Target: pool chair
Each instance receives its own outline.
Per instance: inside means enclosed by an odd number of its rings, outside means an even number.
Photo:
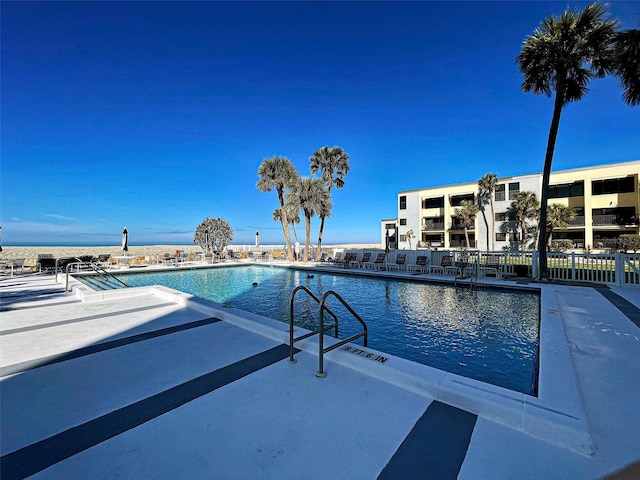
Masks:
[[[501,278],[500,255],[488,255],[484,257],[484,262],[479,265],[478,274],[484,276],[490,273],[494,274],[496,278]]]
[[[451,274],[449,273],[457,274],[458,270],[457,266],[453,265],[453,257],[450,255],[444,255],[441,260],[439,265],[431,265],[429,268],[429,273],[434,273]]]
[[[457,270],[458,268],[456,275],[465,277],[468,276],[475,276],[477,264],[470,259],[469,255],[465,254],[460,256],[460,260],[456,264]]]
[[[105,254],[99,254],[97,258],[97,262],[101,267],[105,268],[110,266],[110,261],[109,263],[110,256],[111,255],[107,253]]]
[[[394,270],[400,271],[405,269],[406,256],[407,255],[403,253],[399,253],[396,257],[395,262],[387,263],[386,265],[386,269],[387,271]]]
[[[53,254],[39,254],[38,256],[37,263],[38,271],[55,270],[56,258],[54,258]]]
[[[354,252],[347,252],[343,260],[335,262],[335,265],[340,267],[345,268],[349,267],[351,263],[357,260],[357,254]]]
[[[20,258],[12,261],[11,263],[13,267],[13,272],[14,274],[23,273],[24,271],[24,266],[25,258]]]
[[[375,269],[373,270],[381,269],[384,265],[386,254],[384,253],[378,253],[378,254],[374,262],[367,262],[362,265],[366,269]]]
[[[370,262],[371,256],[371,252],[365,252],[363,255],[362,259],[358,262],[355,263],[357,263],[356,267],[361,269],[364,268],[364,264],[368,262]]]
[[[418,255],[415,262],[416,263],[405,266],[407,271],[417,271],[423,273],[428,272],[428,257],[423,255]]]

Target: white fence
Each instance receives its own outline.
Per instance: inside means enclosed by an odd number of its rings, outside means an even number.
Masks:
[[[549,275],[549,279],[608,285],[627,286],[635,286],[640,287],[640,254],[625,254],[621,253],[611,254],[553,253],[548,253],[547,260]],[[387,256],[387,262],[394,262],[398,253],[406,253],[406,264],[413,264],[418,255],[427,255],[431,265],[439,265],[443,256],[452,255],[455,262],[463,260],[485,264],[488,256],[499,257],[499,267],[503,277],[516,276],[529,276],[535,279],[538,275],[538,256],[536,251],[497,251],[433,250],[392,250]],[[361,259],[365,250],[351,250],[356,252]],[[372,260],[380,250],[366,249],[373,253]]]

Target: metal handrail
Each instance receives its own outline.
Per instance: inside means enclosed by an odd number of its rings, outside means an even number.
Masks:
[[[69,291],[69,279],[70,267],[77,265],[82,265],[90,267],[98,276],[102,278],[107,277],[112,279],[119,283],[123,288],[129,288],[129,285],[128,285],[117,277],[99,265],[95,264],[92,262],[87,262],[77,259],[77,262],[69,263],[66,267],[66,282],[65,291]],[[57,279],[57,272],[56,277]]]
[[[289,363],[296,363],[294,356],[294,343],[298,341],[314,335],[320,332],[320,330],[310,332],[296,338],[294,338],[294,304],[295,296],[298,291],[304,291],[320,305],[320,299],[306,287],[302,285],[300,285],[293,290],[290,299],[290,319],[289,323],[290,349],[290,354]],[[324,328],[324,330],[329,330],[334,329],[335,333],[335,338],[338,338],[338,321],[337,316],[326,306],[323,308],[332,315],[335,323]]]
[[[364,338],[364,346],[368,347],[368,332],[366,324],[360,317],[342,297],[334,291],[329,291],[325,293],[320,301],[319,312],[320,333],[319,336],[319,369],[316,373],[316,376],[322,378],[326,377],[323,364],[324,354],[329,352],[363,336]],[[324,336],[323,332],[324,328],[324,317],[323,313],[326,308],[325,303],[329,296],[333,296],[342,303],[343,306],[359,321],[363,328],[362,332],[339,342],[324,349]]]

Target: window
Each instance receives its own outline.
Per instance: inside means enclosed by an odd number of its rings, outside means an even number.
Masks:
[[[389,223],[385,224],[385,230],[394,230],[396,227],[395,223]]]
[[[440,208],[444,207],[444,197],[442,196],[440,197],[426,198],[422,200],[422,208],[424,209],[435,208]]]
[[[505,184],[499,184],[496,186],[495,193],[495,200],[498,201],[504,201],[506,197],[505,196]]]
[[[635,177],[631,176],[629,177],[601,180],[592,181],[592,194],[595,195],[625,193],[633,193],[635,190]]]
[[[496,236],[496,241],[507,241],[514,242],[518,241],[518,234],[515,232],[504,233],[502,232],[498,232],[494,235]]]
[[[406,226],[407,222],[407,220],[405,219],[401,219],[400,218],[399,223],[402,226]]]
[[[519,192],[520,191],[520,187],[519,182],[515,182],[513,183],[509,183],[509,200],[513,200],[513,199]]]
[[[406,239],[406,235],[401,234],[400,236],[399,234],[399,240],[400,242],[404,242],[408,241]]]
[[[548,192],[548,198],[563,198],[584,196],[584,181],[576,182],[575,183],[567,184],[550,185]]]
[[[501,212],[503,213],[495,213],[495,221],[502,222],[502,221],[506,221],[507,217],[507,213],[505,212]]]
[[[400,196],[399,199],[399,209],[403,210],[406,209],[406,196]]]
[[[462,195],[452,195],[450,198],[450,202],[452,207],[457,207],[461,206],[463,200],[464,201],[469,201],[473,203],[475,199],[474,194],[464,194]]]

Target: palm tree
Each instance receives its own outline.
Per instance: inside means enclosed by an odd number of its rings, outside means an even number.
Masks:
[[[482,210],[485,223],[487,226],[486,216],[483,207],[488,197],[491,209],[491,250],[495,250],[495,223],[494,200],[494,194],[496,189],[498,178],[496,174],[488,173],[485,176],[478,180],[479,194],[479,204]],[[487,249],[489,249],[489,233],[487,227]]]
[[[460,204],[460,208],[456,208],[454,211],[454,214],[458,221],[463,227],[465,236],[466,244],[467,249],[470,248],[470,243],[469,239],[468,230],[473,224],[479,209],[474,202],[466,200],[462,200]]]
[[[323,187],[323,179],[302,178],[287,196],[290,203],[304,212],[305,220],[305,244],[303,257],[303,261],[307,262],[309,258],[311,227],[311,218],[315,215],[320,214],[330,208],[330,202],[327,191]]]
[[[331,197],[331,188],[334,186],[339,189],[344,187],[344,179],[350,170],[349,161],[349,156],[341,147],[337,146],[331,148],[325,146],[320,149],[316,150],[309,159],[310,163],[310,171],[314,176],[319,170],[330,201]],[[326,217],[330,216],[330,208],[327,215],[326,211],[319,215],[321,220],[318,239],[317,252],[317,257],[320,258],[323,232]]]
[[[519,191],[513,198],[509,209],[513,216],[519,222],[521,233],[521,250],[526,250],[526,242],[527,220],[537,219],[539,212],[539,203],[535,193],[527,191]]]
[[[548,206],[547,217],[547,224],[548,242],[547,246],[550,247],[552,243],[552,238],[553,230],[559,228],[566,228],[569,224],[568,222],[576,218],[575,210],[571,207],[556,203],[555,203]]]
[[[619,78],[622,86],[625,90],[623,98],[626,103],[632,106],[640,104],[640,30],[635,29],[625,31],[616,33],[614,37],[614,48],[616,53],[615,72]]]
[[[554,108],[548,138],[543,171],[540,225],[546,225],[549,180],[555,146],[562,110],[565,105],[571,102],[580,100],[586,94],[588,82],[594,78],[601,78],[614,69],[613,37],[618,21],[605,19],[606,9],[603,5],[593,3],[580,12],[568,9],[559,17],[553,15],[545,19],[532,35],[525,39],[521,50],[516,60],[524,78],[522,85],[522,91],[550,95],[555,91]],[[546,229],[542,227],[538,246],[540,279],[548,278],[546,247]]]
[[[273,187],[276,191],[280,208],[280,220],[286,244],[287,252],[290,261],[294,261],[293,251],[291,244],[288,226],[288,220],[285,208],[285,191],[293,187],[299,179],[299,175],[296,171],[290,159],[278,156],[271,158],[265,158],[258,169],[258,175],[260,179],[257,183],[257,188],[263,192],[269,192]]]
[[[290,203],[285,203],[285,206],[284,206],[286,213],[288,225],[290,225],[292,230],[294,234],[294,238],[295,242],[298,242],[298,238],[296,229],[295,225],[299,224],[301,220],[299,214],[300,212],[298,208],[296,211],[296,207]],[[281,217],[280,208],[276,208],[273,213],[273,221],[280,221]]]

